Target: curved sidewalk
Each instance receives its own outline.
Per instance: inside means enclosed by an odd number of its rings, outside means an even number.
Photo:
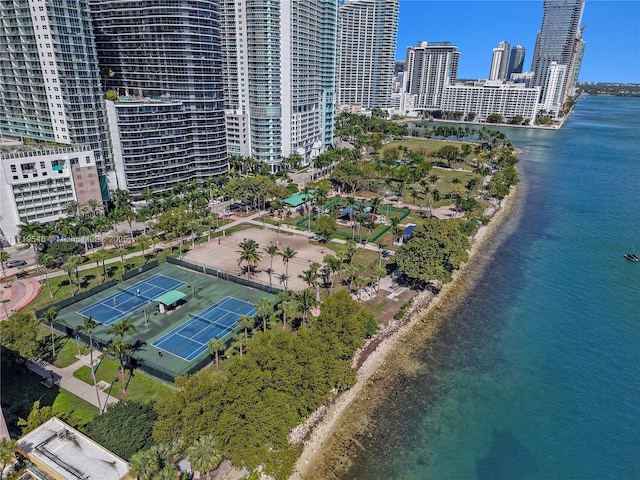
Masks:
[[[88,384],[74,377],[73,373],[83,366],[90,366],[90,355],[81,356],[78,361],[64,368],[60,368],[41,360],[35,363],[31,362],[28,363],[28,368],[35,373],[41,376],[44,382],[54,384],[84,400],[98,408],[104,407],[105,403],[109,405],[118,402],[118,399],[112,396],[108,396],[105,392],[98,390],[98,394],[100,397],[100,404],[99,406],[95,387]],[[100,352],[94,352],[94,359],[96,359]]]

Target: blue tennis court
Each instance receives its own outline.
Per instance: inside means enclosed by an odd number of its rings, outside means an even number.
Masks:
[[[224,298],[212,306],[194,316],[184,323],[153,342],[152,345],[187,361],[191,361],[207,350],[207,343],[214,338],[222,339],[235,329],[238,318],[242,315],[254,316],[255,308],[253,304],[229,296]]]
[[[100,301],[94,303],[77,312],[78,314],[92,319],[105,325],[109,325],[115,322],[147,304],[164,293],[178,288],[186,283],[161,274],[157,274],[149,278],[128,287],[127,290],[122,290]]]

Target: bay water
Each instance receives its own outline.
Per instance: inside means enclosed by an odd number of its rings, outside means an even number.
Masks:
[[[398,372],[396,385],[386,393],[383,405],[374,412],[368,434],[358,439],[362,448],[345,478],[369,480],[388,479],[478,480],[559,479],[640,480],[640,264],[625,260],[624,253],[640,251],[640,98],[581,97],[566,125],[558,131],[531,129],[503,129],[519,149],[521,180],[516,207],[479,258],[479,268],[469,273],[468,288],[446,312],[447,318],[434,340],[411,348],[406,372]]]

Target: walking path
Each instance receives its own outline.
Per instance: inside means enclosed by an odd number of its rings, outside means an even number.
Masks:
[[[90,355],[88,354],[81,357],[74,363],[64,368],[57,367],[41,359],[35,363],[29,362],[28,368],[35,373],[41,376],[45,385],[50,386],[54,384],[99,408],[103,408],[106,402],[107,405],[117,403],[118,399],[108,395],[103,391],[98,388],[96,396],[96,388],[74,377],[73,373],[83,366],[90,366]],[[94,359],[98,358],[99,352],[94,351]],[[98,403],[98,396],[100,397],[100,403]]]
[[[25,278],[18,280],[8,280],[12,288],[2,289],[2,300],[10,300],[3,304],[6,308],[6,312],[0,306],[0,321],[7,319],[11,314],[19,311],[29,305],[38,295],[42,289],[42,285],[46,278],[54,278],[66,275],[65,271],[59,270],[37,276]],[[248,224],[270,229],[276,231],[278,226],[258,220],[262,215],[266,215],[266,212],[259,211],[247,217],[234,216],[232,222],[217,228],[216,232],[224,232],[239,225]],[[282,223],[279,230],[311,238],[316,237],[315,233],[293,227]],[[382,249],[375,243],[358,243],[358,247],[378,252]],[[153,244],[153,247],[162,249],[178,245],[181,241],[177,239],[170,242]],[[143,255],[142,250],[125,255],[124,259],[126,260]],[[95,264],[91,263],[79,267],[77,271],[81,272],[95,268]],[[120,257],[114,257],[103,262],[107,265],[121,262]],[[334,238],[330,241],[340,244],[347,244],[345,239]],[[96,250],[90,250],[85,253],[89,255]],[[144,253],[150,253],[152,249],[146,249]],[[6,278],[10,278],[9,273]]]

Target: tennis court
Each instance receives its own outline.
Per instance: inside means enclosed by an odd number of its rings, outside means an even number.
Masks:
[[[207,343],[214,338],[222,339],[234,331],[238,318],[242,315],[252,315],[256,312],[253,304],[228,296],[198,314],[192,315],[190,319],[153,342],[152,345],[186,361],[191,361],[207,350]]]
[[[156,274],[151,277],[130,286],[125,290],[119,287],[119,291],[76,312],[83,317],[91,317],[92,319],[105,325],[109,325],[137,310],[164,293],[178,288],[186,284],[185,282],[160,274]]]

